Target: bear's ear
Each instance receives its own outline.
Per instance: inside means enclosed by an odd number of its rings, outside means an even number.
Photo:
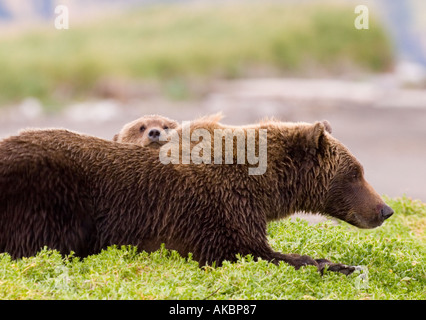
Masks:
[[[324,121],[321,121],[324,125],[326,131],[331,134],[332,133],[332,129],[331,124],[326,120],[322,120]]]
[[[118,140],[118,134],[115,134],[113,138],[113,141],[117,142]]]
[[[323,139],[325,135],[326,130],[329,134],[332,131],[330,123],[326,120],[319,122],[317,122],[313,125],[310,137],[309,137],[313,148],[318,149],[319,148]]]

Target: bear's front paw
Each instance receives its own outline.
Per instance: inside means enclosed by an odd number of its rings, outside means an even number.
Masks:
[[[337,263],[333,263],[326,259],[315,259],[318,264],[318,269],[320,272],[322,276],[326,267],[327,267],[327,270],[335,272],[339,272],[345,274],[345,275],[349,275],[357,269],[353,266]]]

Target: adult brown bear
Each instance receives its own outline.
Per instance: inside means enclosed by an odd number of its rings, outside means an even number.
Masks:
[[[268,121],[249,127],[267,130],[267,171],[260,175],[248,175],[248,164],[162,164],[158,150],[130,144],[117,143],[63,130],[29,130],[0,142],[0,252],[8,252],[15,258],[33,255],[44,246],[66,253],[73,251],[80,256],[96,253],[110,245],[135,245],[141,250],[153,251],[159,248],[161,243],[185,256],[190,252],[200,265],[215,263],[219,266],[223,260],[235,260],[238,253],[275,262],[284,261],[297,268],[306,265],[316,265],[321,272],[326,264],[330,270],[350,274],[354,267],[299,255],[275,252],[268,244],[266,233],[267,222],[285,217],[297,211],[318,212],[336,217],[362,228],[373,228],[382,224],[393,212],[364,179],[361,165],[342,143],[331,136],[327,121],[311,124]],[[196,128],[208,126],[207,131],[223,127],[219,122],[193,123]]]

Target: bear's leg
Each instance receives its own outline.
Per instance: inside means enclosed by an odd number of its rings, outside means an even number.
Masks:
[[[206,265],[214,265],[217,267],[221,266],[224,260],[231,261],[236,261],[236,254],[244,255],[250,254],[256,259],[260,258],[271,262],[278,265],[281,260],[293,266],[296,270],[303,266],[310,265],[316,266],[322,275],[327,265],[329,271],[340,272],[349,275],[355,270],[355,267],[342,264],[333,263],[325,259],[314,259],[306,255],[292,254],[285,254],[274,251],[270,246],[267,240],[266,233],[266,225],[263,229],[259,223],[260,228],[256,234],[252,228],[252,233],[249,237],[247,234],[238,234],[239,229],[235,228],[229,231],[229,226],[222,226],[219,233],[217,230],[211,234],[204,232],[195,238],[200,240],[196,244],[192,243],[192,248],[188,245],[188,251],[193,253],[194,259],[199,262],[199,266],[202,267]]]

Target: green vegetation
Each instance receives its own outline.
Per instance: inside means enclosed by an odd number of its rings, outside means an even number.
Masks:
[[[347,276],[339,273],[327,272],[321,277],[315,267],[305,267],[297,271],[283,262],[278,267],[265,261],[254,262],[250,256],[242,257],[235,263],[224,263],[224,267],[200,269],[194,260],[181,258],[176,252],[163,249],[153,253],[138,253],[134,247],[109,248],[99,254],[80,259],[71,256],[63,258],[55,251],[42,250],[37,256],[13,261],[8,254],[0,254],[0,299],[218,299],[426,299],[425,246],[426,204],[405,198],[388,199],[388,203],[394,208],[396,213],[383,226],[373,230],[360,230],[345,223],[335,226],[329,222],[311,226],[300,220],[296,221],[286,220],[269,224],[269,241],[276,250],[326,258],[351,265],[362,265],[364,269]]]
[[[392,62],[391,46],[382,28],[375,18],[370,16],[370,29],[361,31],[354,28],[354,6],[333,2],[329,5],[268,3],[260,3],[255,1],[220,5],[196,4],[178,4],[149,7],[115,17],[73,25],[73,16],[69,30],[46,29],[0,36],[0,103],[15,101],[31,95],[50,103],[84,97],[96,93],[96,86],[107,78],[126,83],[133,81],[153,81],[160,84],[169,95],[180,97],[187,97],[192,83],[220,77],[230,78],[257,75],[312,75],[337,74],[349,70],[380,71],[387,70]]]

